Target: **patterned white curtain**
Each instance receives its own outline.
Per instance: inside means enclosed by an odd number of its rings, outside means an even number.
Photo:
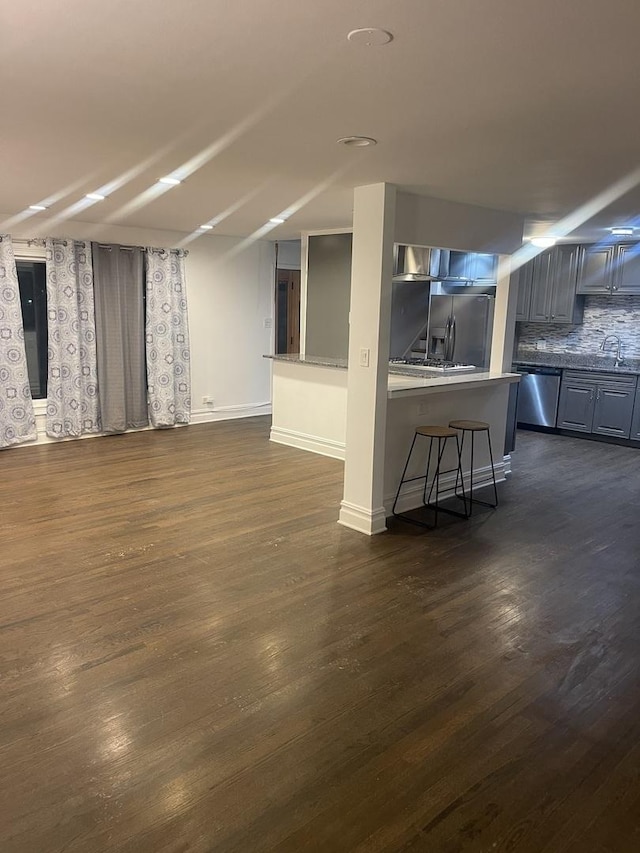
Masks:
[[[46,282],[48,313],[48,371],[46,431],[49,436],[59,438],[100,431],[97,373],[95,321],[91,243],[47,238],[46,243]]]
[[[0,448],[36,439],[36,427],[27,366],[19,286],[12,241],[10,235],[0,235]]]
[[[190,394],[190,358],[186,290],[184,270],[184,258],[186,254],[183,250],[173,251],[146,249],[146,355],[149,413],[153,427],[165,427],[189,423],[191,407]]]

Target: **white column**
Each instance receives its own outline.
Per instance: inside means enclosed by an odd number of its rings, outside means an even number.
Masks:
[[[515,320],[517,297],[517,288],[515,280],[511,282],[511,255],[499,255],[492,340],[491,345],[490,370],[494,372],[511,372],[515,330]]]
[[[370,535],[384,531],[386,527],[383,501],[390,318],[396,191],[395,185],[377,184],[355,188],[354,201],[348,379],[347,386],[347,417],[344,492],[339,518],[341,524]]]

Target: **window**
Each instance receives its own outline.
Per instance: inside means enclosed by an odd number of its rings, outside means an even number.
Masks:
[[[21,304],[28,372],[32,397],[36,399],[47,398],[47,348],[48,342],[46,286],[46,270],[44,261],[24,260],[16,259]]]

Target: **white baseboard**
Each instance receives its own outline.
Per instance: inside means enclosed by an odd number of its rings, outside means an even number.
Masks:
[[[225,420],[259,416],[271,414],[271,402],[254,404],[245,404],[212,408],[204,408],[192,410],[191,415],[191,424],[200,424]]]
[[[384,506],[372,511],[364,507],[359,506],[343,500],[341,506],[338,522],[342,525],[362,533],[369,535],[374,535],[386,531],[386,511]]]
[[[221,407],[214,409],[206,409],[192,410],[190,424],[199,424],[232,419],[271,414],[271,403],[260,403],[253,405],[240,405]],[[46,432],[46,401],[39,400],[34,402],[37,437],[35,441],[13,445],[17,447],[22,447],[100,437],[111,434],[101,432],[93,433],[88,433],[75,437],[56,438],[48,436]],[[151,424],[137,429],[129,429],[123,434],[153,429]],[[174,428],[179,428],[187,424],[177,424]]]
[[[403,486],[396,511],[401,513],[423,506],[424,481],[417,481]],[[450,472],[443,475],[440,479],[439,501],[455,496],[456,472]],[[474,470],[474,492],[492,485],[491,466],[486,466]],[[505,482],[507,472],[504,462],[495,463],[496,482]],[[395,497],[395,493],[385,496],[385,505],[387,516],[392,515],[392,510]],[[469,484],[469,471],[463,471],[464,479],[467,489]],[[431,497],[435,501],[435,490]]]
[[[270,441],[337,459],[344,460],[345,456],[345,444],[328,439],[326,439],[296,431],[277,427],[272,427],[270,433]]]

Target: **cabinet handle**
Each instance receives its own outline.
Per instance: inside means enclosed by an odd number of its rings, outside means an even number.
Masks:
[[[555,319],[555,315],[552,314],[551,317],[551,319]]]
[[[618,289],[618,287],[616,286],[612,286],[612,290],[615,291],[619,290]]]

